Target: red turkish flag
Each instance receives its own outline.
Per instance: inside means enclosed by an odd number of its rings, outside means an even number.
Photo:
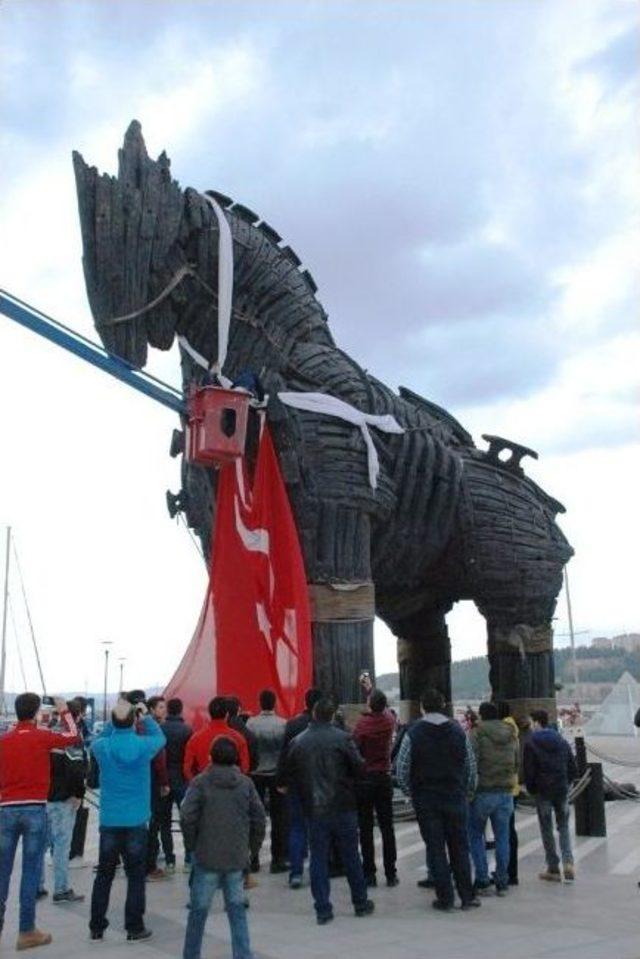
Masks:
[[[165,690],[164,696],[178,696],[184,701],[187,718],[199,726],[206,717],[206,704],[215,694],[239,696],[246,711],[257,712],[259,690],[272,687],[278,697],[277,712],[288,718],[304,708],[304,693],[312,681],[311,627],[305,571],[297,532],[268,427],[264,425],[261,434],[253,488],[249,484],[242,459],[220,471],[217,497],[212,570],[205,601],[196,632],[179,667]]]

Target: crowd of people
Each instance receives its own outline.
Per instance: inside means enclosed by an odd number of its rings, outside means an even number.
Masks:
[[[108,926],[110,891],[120,863],[127,879],[124,919],[127,941],[144,941],[153,935],[145,923],[146,883],[168,880],[177,869],[172,824],[174,807],[178,809],[190,890],[183,958],[199,959],[207,917],[216,891],[222,890],[235,959],[251,959],[246,892],[255,885],[268,814],[270,821],[270,873],[286,873],[291,890],[302,888],[306,858],[317,923],[322,926],[332,921],[331,877],[346,875],[356,918],[370,916],[376,907],[369,891],[378,884],[373,826],[377,819],[382,841],[382,866],[387,887],[399,884],[393,816],[394,782],[411,798],[425,847],[427,874],[417,885],[434,890],[433,908],[447,913],[454,908],[456,890],[462,911],[478,908],[484,895],[503,897],[518,880],[514,807],[522,781],[535,799],[546,858],[545,881],[575,880],[569,827],[568,791],[577,774],[570,746],[550,725],[546,711],[534,709],[526,739],[505,705],[483,702],[467,728],[449,717],[444,697],[434,688],[423,692],[420,720],[400,727],[384,693],[366,683],[367,702],[352,730],[347,730],[334,702],[317,689],[307,690],[304,711],[288,720],[277,715],[275,692],[263,690],[256,715],[246,716],[237,697],[215,696],[208,705],[209,722],[194,733],[184,720],[181,700],[146,695],[142,689],[121,694],[100,734],[90,744],[81,700],[55,702],[55,723],[47,729],[39,722],[41,699],[27,692],[15,698],[17,724],[0,739],[0,928],[1,932],[16,849],[22,839],[18,951],[48,944],[52,935],[36,928],[36,900],[44,894],[44,851],[51,849],[54,881],[53,902],[60,905],[84,900],[69,884],[69,868],[79,851],[72,848],[74,828],[84,794],[89,750],[99,773],[99,852],[91,896],[89,928],[92,941],[101,941]],[[485,835],[490,821],[495,845],[495,870],[490,873]],[[559,834],[560,853],[554,837],[553,817]]]

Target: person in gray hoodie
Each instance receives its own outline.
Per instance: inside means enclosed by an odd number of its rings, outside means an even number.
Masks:
[[[180,810],[180,815],[186,851],[192,854],[192,872],[189,916],[185,936],[183,959],[200,959],[203,935],[210,906],[218,889],[222,889],[231,935],[233,959],[252,959],[243,888],[243,872],[247,863],[247,853],[257,857],[265,834],[265,812],[252,781],[240,772],[238,750],[231,738],[221,736],[214,740],[211,749],[212,765],[192,780]]]
[[[487,821],[491,821],[495,842],[496,869],[495,874],[495,894],[502,896],[506,894],[509,882],[509,871],[510,843],[509,836],[510,820],[513,813],[513,788],[518,769],[519,759],[518,735],[515,726],[498,719],[498,710],[495,704],[484,701],[479,708],[480,721],[470,734],[472,746],[476,757],[478,779],[475,796],[471,804],[469,821],[470,847],[475,873],[475,890],[480,895],[486,895],[493,889],[489,877],[485,843],[485,832]]]

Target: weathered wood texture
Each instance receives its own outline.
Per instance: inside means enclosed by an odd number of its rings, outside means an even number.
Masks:
[[[373,583],[352,583],[309,584],[309,597],[312,620],[317,623],[324,622],[373,620],[375,615],[375,594]]]
[[[234,243],[234,309],[224,373],[231,379],[249,369],[260,378],[270,397],[268,416],[296,520],[310,584],[374,582],[376,611],[402,641],[401,682],[411,700],[426,683],[437,683],[450,698],[448,671],[450,649],[442,615],[459,598],[473,599],[489,624],[490,641],[497,629],[549,627],[566,562],[572,551],[554,520],[562,507],[525,476],[520,465],[523,449],[515,448],[511,463],[501,463],[496,453],[503,441],[492,438],[489,452],[476,449],[470,435],[450,414],[405,388],[398,394],[374,378],[334,344],[312,277],[274,229],[245,207],[214,192],[226,212]],[[148,343],[166,350],[179,332],[209,361],[217,356],[217,224],[208,203],[193,189],[182,190],[171,177],[167,156],[148,158],[139,125],[134,122],[126,133],[117,177],[101,176],[74,154],[88,294],[98,330],[108,349],[139,366],[146,361]],[[345,701],[358,701],[356,679],[361,668],[373,669],[372,622],[329,621],[314,624],[315,679]],[[369,485],[365,443],[359,430],[342,421],[285,407],[276,396],[279,390],[326,392],[370,413],[393,415],[406,431],[401,436],[372,432],[381,466],[377,490]],[[529,652],[519,657],[491,647],[491,677],[495,697],[549,697],[552,684],[548,653]],[[208,555],[215,512],[215,472],[182,463],[183,489],[178,502]],[[130,322],[109,326],[108,319],[145,306],[164,290],[178,269],[188,263],[198,276],[186,276],[159,306]],[[182,351],[183,387],[203,381],[203,371]],[[250,464],[256,447],[250,436],[248,451]]]

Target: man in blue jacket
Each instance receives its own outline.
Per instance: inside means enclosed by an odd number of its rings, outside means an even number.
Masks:
[[[570,746],[555,729],[549,727],[549,718],[546,710],[538,709],[531,712],[533,732],[524,746],[523,759],[525,784],[529,793],[535,797],[541,835],[544,845],[547,869],[538,876],[542,880],[561,883],[560,861],[554,837],[553,822],[554,814],[558,832],[565,881],[572,882],[575,878],[574,863],[569,825],[570,810],[568,796],[570,785],[578,776],[577,768]]]
[[[125,907],[125,927],[128,941],[146,940],[153,934],[144,925],[145,899],[145,881],[148,829],[150,814],[150,762],[165,745],[165,737],[158,724],[148,715],[144,702],[136,706],[120,700],[112,712],[112,722],[92,745],[92,751],[100,769],[100,845],[98,866],[92,892],[90,930],[92,940],[101,940],[109,922],[106,917],[111,887],[119,857],[122,856],[128,883]],[[136,719],[140,721],[142,735],[138,735],[135,728]]]

